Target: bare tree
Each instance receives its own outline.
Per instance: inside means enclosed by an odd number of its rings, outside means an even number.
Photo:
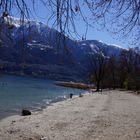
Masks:
[[[102,90],[102,84],[105,73],[106,61],[107,63],[108,57],[106,55],[106,51],[108,50],[106,50],[102,47],[94,46],[94,48],[91,48],[91,53],[89,55],[90,63],[92,68],[91,72],[92,70],[91,75],[91,79],[96,86],[96,91],[100,91],[101,88]]]
[[[85,37],[89,26],[94,26],[94,24],[100,24],[101,26],[102,27],[115,34],[120,34],[121,32],[123,36],[132,36],[134,41],[133,43],[136,45],[140,44],[139,40],[140,36],[140,0],[116,0],[118,1],[112,0],[60,0],[39,0],[46,9],[46,14],[48,17],[48,22],[53,20],[52,25],[52,26],[56,26],[59,31],[65,35],[73,37],[73,33],[74,34],[78,37],[86,38]],[[33,12],[37,14],[36,11],[36,1],[34,0],[0,0],[0,11],[3,17],[5,17],[12,14],[13,9],[17,11],[21,17],[21,23],[25,18],[29,19]],[[84,37],[78,34],[77,29],[76,21],[80,19],[84,21],[86,26],[85,31]],[[29,6],[28,3],[32,4],[33,11],[31,11]],[[86,11],[85,13],[85,9],[87,9]]]
[[[119,65],[120,69],[118,72],[119,72],[120,82],[120,86],[121,88],[124,87],[128,89],[135,90],[139,90],[140,88],[140,83],[139,85],[140,81],[140,55],[139,48],[131,48],[128,50],[123,50],[120,56],[119,60],[120,66]]]
[[[104,86],[108,88],[113,88],[114,89],[119,86],[116,84],[118,83],[117,80],[117,75],[118,77],[117,71],[118,67],[117,58],[115,55],[111,55],[113,56],[110,56],[107,62],[105,71]]]

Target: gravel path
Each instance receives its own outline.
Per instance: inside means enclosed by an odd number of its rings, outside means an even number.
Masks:
[[[43,111],[34,113],[33,115],[25,117],[21,116],[14,116],[4,119],[0,123],[0,140],[140,140],[140,97],[123,91],[119,91],[115,90],[116,91],[105,91],[100,94],[96,93],[94,94],[87,94],[80,98],[76,97],[73,99],[57,103],[49,107]]]

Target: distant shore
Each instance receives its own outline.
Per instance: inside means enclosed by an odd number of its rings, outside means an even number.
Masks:
[[[92,94],[86,93],[83,97],[79,98],[78,96],[73,98],[74,99],[69,99],[65,101],[55,103],[42,111],[36,112],[29,116],[12,116],[7,118],[0,121],[0,140],[95,140],[138,140],[140,137],[140,122],[139,124],[140,112],[139,108],[140,106],[140,97],[133,94],[130,94],[126,91],[119,91],[116,90],[112,91],[103,91],[102,94],[96,93]]]
[[[71,82],[60,81],[55,82],[56,85],[61,86],[74,88],[85,89],[95,89],[95,85],[92,85],[83,83],[79,83],[70,81]]]

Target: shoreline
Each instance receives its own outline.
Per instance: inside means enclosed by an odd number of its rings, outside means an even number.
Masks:
[[[71,99],[66,95],[64,95],[63,99],[62,97],[60,98],[59,96],[54,99],[53,99],[48,103],[47,103],[44,105],[33,107],[31,110],[31,107],[25,109],[32,111],[31,112],[33,115],[37,113],[37,112],[41,112],[46,109],[50,106],[54,106],[55,104],[61,102],[59,103],[64,102],[68,100],[71,100],[78,97],[80,96],[78,94],[76,95],[77,94],[73,95],[72,99]],[[5,115],[5,114],[2,116],[0,116],[0,123],[1,121],[1,120],[14,116],[23,116],[21,114],[22,108],[20,111],[14,112],[9,112],[9,114]],[[86,91],[81,93],[83,95],[89,94],[88,91],[84,90]]]
[[[61,104],[65,104],[67,102],[74,100],[78,98],[82,98],[78,96],[80,95],[76,94],[78,95],[75,94],[75,96],[74,94],[72,98],[66,97],[68,98],[63,98],[62,100],[54,101],[53,100],[48,104],[45,106],[44,106],[37,110],[30,110],[32,114],[32,115],[27,116],[23,116],[20,114],[16,114],[18,113],[14,114],[13,112],[13,115],[9,115],[3,118],[0,118],[0,122],[3,120],[5,120],[9,118],[20,117],[30,117],[30,116],[38,114],[43,112],[44,111],[45,111],[49,108],[54,106],[58,106],[56,105],[63,103]],[[89,92],[85,90],[87,92],[82,92],[82,95],[85,96],[92,94],[94,93],[89,93]]]
[[[61,101],[68,97],[70,93],[78,94],[86,91],[82,90],[76,89],[71,88],[61,87],[54,85],[55,81],[47,79],[33,78],[26,77],[20,76],[7,75],[3,75],[1,78],[0,87],[1,90],[0,95],[1,99],[0,100],[0,120],[8,116],[15,115],[20,115],[23,108],[24,109],[30,110],[32,111],[41,110],[45,108],[52,103],[55,102]],[[30,83],[32,84],[27,84]]]
[[[42,109],[36,110],[30,110],[32,114],[28,116],[22,116],[21,113],[19,114],[16,113],[16,114],[6,116],[2,118],[0,116],[0,123],[3,122],[9,121],[13,122],[15,119],[19,119],[31,117],[39,114],[44,112],[49,108],[54,107],[54,108],[62,104],[64,104],[70,101],[72,101],[76,99],[80,98],[82,97],[78,97],[80,96],[75,94],[72,98],[68,98],[68,97],[62,100],[57,101],[53,101],[51,102],[47,105],[43,107],[40,108]],[[85,92],[83,92],[82,95],[85,96],[92,94],[94,94],[87,91]]]
[[[92,94],[87,93],[82,97],[73,97],[75,98],[51,104],[52,105],[40,112],[36,112],[30,116],[13,116],[3,119],[0,123],[0,140],[60,140],[94,140],[92,139],[99,140],[138,140],[140,137],[140,122],[139,120],[140,116],[140,112],[139,108],[140,104],[140,96],[136,96],[133,94],[128,94],[128,91],[122,91],[115,90],[111,91],[103,91],[101,95],[98,93]]]

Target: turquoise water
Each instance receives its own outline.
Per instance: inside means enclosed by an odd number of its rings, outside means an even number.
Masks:
[[[69,93],[79,94],[80,93],[84,91],[82,90],[77,89],[62,87],[56,86],[54,83],[55,81],[44,79],[35,78],[29,77],[13,76],[9,75],[0,75],[0,118],[4,118],[3,117],[15,114],[20,114],[20,113],[22,109],[39,110],[45,107],[51,103],[52,102],[63,100],[68,97]]]

